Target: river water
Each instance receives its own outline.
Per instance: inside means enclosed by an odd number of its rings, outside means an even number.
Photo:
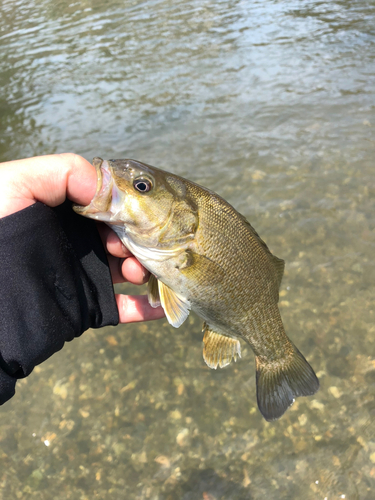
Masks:
[[[375,3],[369,0],[293,1],[189,0],[101,1],[1,0],[0,5],[0,161],[70,150],[86,157],[133,158],[170,170],[217,191],[249,219],[273,252],[287,262],[281,290],[280,307],[286,331],[315,369],[322,385],[314,397],[300,398],[278,422],[265,423],[256,407],[253,353],[243,344],[243,359],[222,370],[209,370],[202,358],[201,320],[194,315],[177,331],[163,320],[86,332],[18,383],[17,395],[0,410],[0,498],[76,499],[229,500],[255,499],[374,499],[375,484],[375,219]],[[123,286],[121,290],[139,293],[139,288]]]

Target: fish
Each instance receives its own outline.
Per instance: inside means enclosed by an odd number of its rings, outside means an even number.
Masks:
[[[92,161],[97,173],[97,188],[93,199],[88,206],[74,205],[74,209],[78,214],[108,224],[115,232],[123,243],[150,273],[147,291],[149,304],[154,308],[161,305],[170,324],[177,329],[186,320],[192,310],[203,319],[203,359],[210,368],[224,367],[241,357],[241,341],[245,341],[255,353],[257,406],[266,421],[279,419],[298,397],[314,395],[319,387],[319,381],[313,369],[286,334],[278,307],[279,291],[285,264],[283,260],[274,256],[249,222],[226,201],[213,191],[177,175],[132,159],[104,160],[97,157]]]

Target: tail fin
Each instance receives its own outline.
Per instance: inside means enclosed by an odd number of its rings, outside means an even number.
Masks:
[[[313,370],[304,357],[294,345],[294,351],[290,357],[281,359],[277,361],[269,361],[262,357],[256,356],[256,363],[257,400],[259,409],[263,416],[268,421],[276,420],[281,417],[284,413],[294,402],[296,397],[313,395],[319,388],[319,382]]]

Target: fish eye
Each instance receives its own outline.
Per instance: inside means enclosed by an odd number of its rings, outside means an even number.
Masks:
[[[133,185],[136,190],[141,193],[145,193],[149,192],[152,188],[153,187],[152,183],[149,179],[145,178],[139,178],[134,180]]]

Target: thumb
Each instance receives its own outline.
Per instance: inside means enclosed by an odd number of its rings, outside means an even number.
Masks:
[[[8,162],[0,164],[0,172],[2,180],[0,191],[0,217],[16,212],[38,201],[53,207],[63,203],[67,197],[77,203],[83,205],[89,204],[95,193],[96,187],[96,173],[94,167],[81,156],[69,153],[56,155],[49,155]]]

